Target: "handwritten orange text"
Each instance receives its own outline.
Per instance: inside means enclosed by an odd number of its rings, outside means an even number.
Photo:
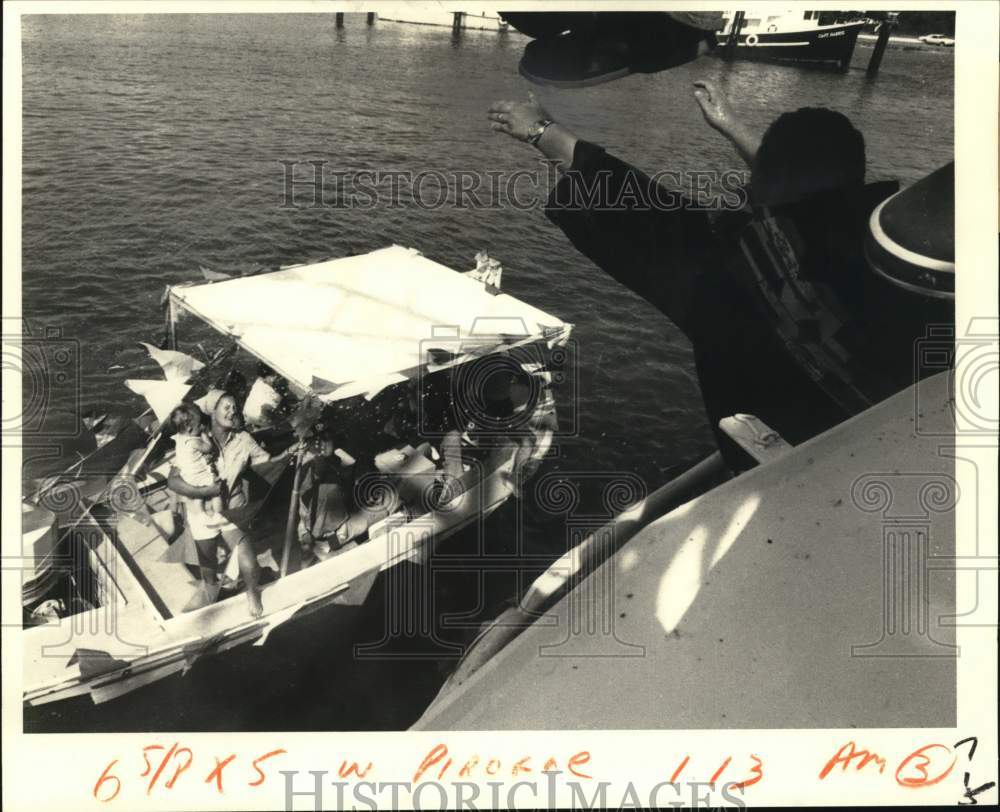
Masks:
[[[201,773],[203,783],[213,785],[218,793],[224,793],[226,780],[252,787],[259,787],[267,781],[268,773],[264,765],[268,760],[286,753],[283,748],[278,748],[252,758],[241,776],[228,768],[240,759],[236,753],[214,754],[212,766],[203,773],[204,765],[195,768],[195,755],[191,749],[176,742],[169,747],[159,744],[152,744],[142,748],[143,767],[137,774],[138,779],[145,779],[145,793],[150,796],[158,786],[166,790],[171,790],[181,777],[190,770]],[[123,780],[131,773],[116,766],[120,763],[117,758],[110,761],[98,778],[92,790],[92,795],[96,800],[106,803],[117,798],[123,787]]]
[[[516,777],[532,773],[539,769],[530,756],[526,756],[504,763],[501,759],[492,757],[484,759],[478,754],[467,754],[457,759],[450,757],[448,746],[440,742],[428,751],[413,776],[414,784],[427,775],[443,781],[448,774],[458,777],[496,776],[500,775]],[[560,770],[564,768],[573,776],[590,780],[593,776],[583,770],[591,758],[590,751],[583,750],[570,755],[563,763],[555,757],[550,755],[541,766],[540,771],[545,772]]]
[[[729,754],[716,765],[712,774],[706,783],[714,785],[725,775],[727,776],[726,784],[732,782],[733,788],[742,789],[758,783],[763,777],[763,760],[755,754],[749,754],[753,764],[745,769],[738,764],[732,770],[733,756]],[[695,779],[691,776],[692,771],[687,769],[690,762],[690,755],[685,755],[678,763],[670,778],[668,783],[676,783],[684,776],[690,781]],[[732,781],[738,775],[745,777],[738,781]],[[708,773],[702,771],[699,777],[703,780],[703,776]],[[737,773],[738,768],[741,772]]]
[[[819,778],[824,779],[838,766],[842,767],[842,772],[846,772],[851,765],[857,771],[861,771],[870,764],[874,764],[874,769],[880,773],[884,773],[886,760],[877,754],[864,749],[859,749],[854,741],[848,741],[836,752],[819,773]]]
[[[945,779],[951,772],[958,758],[953,749],[947,745],[938,743],[930,743],[919,747],[900,761],[894,772],[895,782],[902,787],[917,788],[934,785]],[[840,747],[819,772],[819,779],[824,779],[839,767],[841,773],[847,773],[853,770],[854,773],[866,772],[880,775],[884,774],[888,763],[886,758],[877,753],[860,747],[853,741],[849,741]]]

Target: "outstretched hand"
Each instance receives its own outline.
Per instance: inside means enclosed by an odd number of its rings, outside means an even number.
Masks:
[[[694,82],[695,89],[694,96],[699,105],[708,124],[723,133],[730,131],[738,122],[737,117],[727,96],[710,80],[698,80]]]
[[[529,97],[527,102],[499,101],[493,103],[488,112],[488,117],[491,122],[491,127],[494,131],[504,133],[520,141],[527,141],[531,134],[530,129],[537,122],[542,119],[549,118],[548,114],[538,102],[533,93],[529,92]]]
[[[754,165],[760,144],[760,137],[754,133],[739,119],[728,98],[713,82],[706,80],[696,80],[694,84],[694,96],[701,109],[708,124],[719,132],[731,142],[749,167]]]

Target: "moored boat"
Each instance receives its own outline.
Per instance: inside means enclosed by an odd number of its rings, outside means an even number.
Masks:
[[[734,25],[738,25],[736,54],[742,58],[770,61],[829,65],[845,72],[849,67],[858,36],[865,24],[862,20],[832,24],[820,24],[820,11],[807,11],[793,10],[781,11],[760,8],[747,10],[741,17],[731,11],[724,14],[725,24],[718,34],[719,43],[724,52],[732,36]]]

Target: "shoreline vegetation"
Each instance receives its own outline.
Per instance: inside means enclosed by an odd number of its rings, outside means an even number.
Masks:
[[[893,24],[893,33],[891,39],[905,40],[909,38],[915,40],[921,36],[936,33],[953,37],[955,30],[955,11],[900,11],[895,17]],[[820,12],[820,24],[823,25],[862,19],[878,21],[886,18],[892,12],[880,11],[846,10],[844,11]],[[873,24],[866,27],[863,35],[874,35],[876,26]]]

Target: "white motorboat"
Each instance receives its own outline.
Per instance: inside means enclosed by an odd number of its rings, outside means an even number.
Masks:
[[[55,487],[41,488],[25,502],[25,530],[38,562],[25,581],[24,703],[33,706],[85,695],[100,703],[190,668],[195,659],[251,642],[261,646],[275,627],[321,609],[329,611],[331,632],[364,602],[378,573],[404,561],[420,561],[442,540],[499,508],[546,454],[557,424],[548,363],[569,336],[573,326],[501,291],[495,262],[468,273],[457,272],[406,248],[395,246],[370,253],[235,278],[211,274],[211,281],[169,287],[167,300],[172,354],[164,363],[165,381],[129,382],[151,402],[161,423],[174,402],[198,394],[190,375],[213,360],[212,341],[254,364],[266,364],[286,381],[290,416],[250,430],[273,458],[252,468],[249,506],[239,515],[251,525],[258,561],[269,574],[262,582],[263,616],[251,617],[234,568],[214,602],[189,611],[193,594],[205,586],[185,552],[194,544],[166,480],[173,464],[173,444],[155,427],[125,450],[128,460],[116,476],[85,495],[71,475]],[[347,453],[372,459],[375,465],[356,481],[349,543],[308,565],[296,556],[297,487],[303,462],[303,414],[336,425],[349,439]],[[388,434],[379,428],[401,395],[423,395],[427,388],[452,393],[443,412],[420,407],[409,430]],[[462,411],[481,396],[473,389],[495,373],[510,375],[504,408],[489,427]],[[462,435],[459,475],[443,478],[445,432]],[[197,345],[205,350],[206,362],[176,363]],[[155,359],[171,351],[149,349]]]

